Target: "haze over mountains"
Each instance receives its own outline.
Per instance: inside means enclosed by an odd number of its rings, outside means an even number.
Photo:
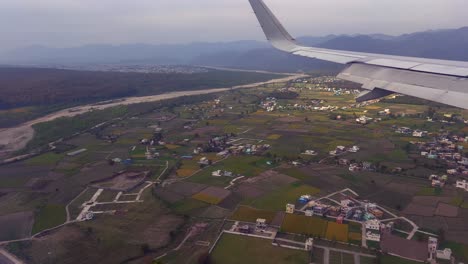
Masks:
[[[15,50],[4,54],[0,54],[0,63],[5,64],[36,65],[75,64],[104,64],[108,63],[137,64],[147,63],[154,64],[181,64],[215,66],[276,71],[292,71],[337,70],[341,66],[285,54],[270,47],[268,43],[257,41],[238,41],[223,43],[199,43],[168,45],[133,44],[116,46],[112,45],[92,45],[70,48],[52,48],[40,46],[32,46]],[[333,35],[322,37],[302,37],[297,39],[303,44],[320,47],[365,52],[455,60],[463,60],[468,61],[468,27],[458,29],[440,30],[414,33],[394,37],[381,34],[348,36],[344,35],[337,36]]]

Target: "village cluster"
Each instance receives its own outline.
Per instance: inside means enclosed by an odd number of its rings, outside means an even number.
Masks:
[[[360,239],[363,243],[358,246],[373,248],[378,247],[387,253],[396,256],[406,259],[421,262],[452,259],[452,250],[448,248],[440,249],[437,236],[426,232],[420,231],[418,226],[407,218],[398,216],[375,203],[359,200],[357,193],[350,189],[346,189],[315,199],[312,195],[302,194],[294,204],[286,204],[284,215],[280,221],[274,219],[275,223],[269,225],[267,219],[258,218],[253,222],[245,222],[235,221],[233,225],[222,231],[227,233],[271,239],[273,245],[280,245],[284,247],[293,248],[309,251],[321,240],[333,240],[340,243],[348,243],[348,225],[355,224],[361,226]],[[303,243],[286,239],[280,235],[281,232],[290,231],[288,226],[294,221],[297,225],[292,232],[308,236]],[[397,223],[405,222],[413,227],[411,231],[398,230]],[[418,231],[428,236],[428,241],[418,241],[413,238]],[[319,232],[312,236],[307,226],[313,224]],[[322,238],[318,226],[324,226],[326,235]],[[304,225],[304,230],[297,226]],[[333,237],[328,233],[334,233]],[[298,247],[299,243],[303,248]]]

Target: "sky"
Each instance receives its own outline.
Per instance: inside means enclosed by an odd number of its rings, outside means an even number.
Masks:
[[[54,47],[70,47],[88,44],[115,44],[142,43],[155,44],[244,40],[264,40],[264,37],[247,0],[0,0],[0,51],[33,45],[42,45]],[[433,29],[458,28],[468,25],[468,0],[264,0],[293,36],[321,36],[331,34],[358,34],[381,33],[395,35]]]

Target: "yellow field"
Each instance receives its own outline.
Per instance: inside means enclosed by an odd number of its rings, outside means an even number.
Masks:
[[[282,224],[281,229],[284,232],[302,234],[316,237],[321,236],[319,237],[324,237],[326,233],[327,229],[327,221],[317,217],[308,217],[304,215],[286,214],[286,215]]]
[[[165,147],[170,150],[176,149],[181,147],[178,145],[166,144]]]
[[[348,242],[348,225],[346,224],[340,224],[333,222],[329,222],[327,228],[326,234],[326,238],[329,240],[335,241]]]
[[[200,201],[215,205],[221,202],[222,200],[217,197],[212,196],[201,193],[200,193],[193,195],[192,198]]]
[[[361,241],[362,239],[362,235],[363,234],[359,233],[350,232],[348,235],[348,239],[350,240]]]
[[[282,136],[283,135],[276,134],[272,134],[268,136],[267,139],[270,140],[276,140],[281,138]]]
[[[196,170],[190,169],[180,169],[176,171],[177,175],[177,176],[182,177],[188,177],[192,175],[196,172]]]

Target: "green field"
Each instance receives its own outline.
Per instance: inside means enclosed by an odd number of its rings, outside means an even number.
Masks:
[[[202,208],[206,208],[210,205],[206,203],[205,202],[190,198],[184,200],[177,202],[170,206],[171,209],[175,212],[179,214],[188,215],[192,212]]]
[[[319,194],[320,190],[314,187],[303,184],[293,183],[288,186],[282,188],[273,192],[271,192],[255,200],[251,204],[251,206],[261,209],[270,210],[281,211],[285,209],[286,204],[290,203],[295,204],[301,195],[314,195]]]
[[[228,234],[224,234],[219,241],[211,255],[213,263],[234,264],[244,263],[247,264],[268,264],[272,263],[283,264],[302,264],[309,263],[310,255],[306,252],[297,250],[280,248],[271,245],[271,240],[266,240],[258,238],[252,238],[243,236]]]
[[[273,220],[276,214],[274,211],[260,210],[253,208],[245,206],[239,206],[237,209],[230,218],[231,220],[255,223],[258,218],[266,219],[267,223],[271,223]]]
[[[64,156],[63,154],[58,154],[51,152],[50,152],[38,156],[28,160],[26,163],[29,165],[54,165],[58,163]]]
[[[448,248],[452,249],[453,255],[460,261],[468,261],[468,245],[463,244],[455,242],[450,241],[446,241],[446,242],[441,243],[440,248]]]
[[[38,213],[36,214],[34,223],[32,233],[35,234],[39,232],[59,225],[64,223],[66,220],[65,206],[49,204],[40,209]]]
[[[263,157],[253,156],[237,156],[235,157],[231,157],[216,164],[212,166],[206,168],[202,171],[189,178],[188,181],[198,183],[200,183],[223,187],[229,185],[227,184],[233,179],[229,177],[213,177],[211,172],[218,170],[224,170],[232,172],[243,176],[250,177],[256,176],[271,167],[265,163],[269,160]]]

